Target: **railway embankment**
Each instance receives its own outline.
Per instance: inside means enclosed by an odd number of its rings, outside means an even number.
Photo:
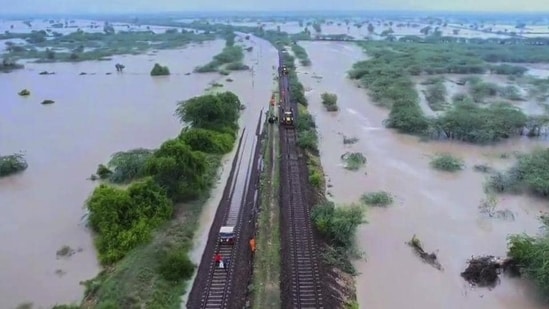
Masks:
[[[331,308],[352,308],[357,307],[355,286],[353,277],[356,273],[351,263],[352,258],[356,257],[354,247],[354,234],[358,225],[362,220],[363,213],[359,211],[340,208],[329,202],[326,197],[326,182],[320,159],[318,148],[318,136],[314,119],[308,112],[307,107],[308,103],[305,97],[303,85],[299,81],[296,73],[295,58],[289,54],[286,54],[286,61],[289,65],[290,73],[289,72],[290,95],[298,104],[298,114],[296,126],[298,134],[297,143],[303,153],[300,157],[303,177],[307,179],[304,183],[306,187],[308,204],[313,205],[311,211],[311,219],[314,227],[315,237],[318,239],[323,288],[325,298],[324,303]],[[345,228],[337,223],[341,219],[350,229]]]

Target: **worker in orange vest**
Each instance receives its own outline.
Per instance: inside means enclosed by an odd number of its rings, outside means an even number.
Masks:
[[[255,238],[253,237],[252,236],[249,242],[252,255],[252,258],[255,252],[256,248]]]

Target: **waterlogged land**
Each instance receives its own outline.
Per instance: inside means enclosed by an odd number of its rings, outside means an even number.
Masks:
[[[358,46],[335,43],[299,42],[307,50],[313,66],[298,68],[299,76],[305,87],[310,110],[317,122],[320,139],[319,147],[323,166],[329,180],[327,190],[337,203],[353,203],[367,192],[384,190],[393,195],[394,202],[386,208],[369,208],[368,223],[360,228],[357,237],[358,248],[366,252],[365,259],[354,262],[359,274],[356,280],[360,307],[387,308],[401,308],[409,306],[431,308],[544,308],[536,299],[533,287],[523,280],[503,278],[501,284],[491,291],[484,289],[472,289],[460,276],[470,256],[490,254],[505,256],[507,249],[506,237],[510,234],[526,232],[536,234],[540,226],[539,215],[547,210],[543,200],[527,196],[497,195],[495,209],[509,212],[513,215],[498,219],[481,212],[479,205],[489,199],[483,189],[485,175],[474,170],[474,165],[487,164],[499,169],[513,165],[513,152],[530,150],[545,143],[524,138],[514,139],[492,146],[483,147],[455,142],[434,142],[422,143],[415,137],[400,134],[385,128],[382,123],[388,116],[388,110],[376,105],[366,91],[345,77],[353,63],[368,58]],[[450,153],[464,160],[465,169],[456,173],[447,173],[435,170],[430,165],[431,157],[440,152]],[[414,234],[421,239],[426,251],[435,251],[444,270],[440,271],[421,261],[406,243]],[[367,158],[367,163],[356,171],[347,170],[341,156],[347,152],[360,152]],[[320,96],[325,92],[337,94],[338,112],[328,112]],[[395,293],[403,297],[394,297]]]
[[[397,38],[405,36],[416,36],[423,37],[437,32],[442,36],[458,36],[466,38],[500,38],[523,37],[527,38],[538,37],[549,37],[549,31],[546,24],[540,23],[527,23],[517,22],[513,20],[497,19],[489,21],[478,21],[470,19],[424,17],[394,18],[371,17],[337,18],[316,18],[298,17],[290,19],[278,19],[265,20],[246,18],[231,21],[231,25],[238,26],[253,26],[262,25],[267,30],[279,30],[293,34],[303,33],[311,37],[333,36],[343,38],[383,40],[390,36]],[[227,22],[225,19],[217,22]]]
[[[173,115],[176,101],[203,93],[212,80],[211,76],[189,76],[184,74],[193,71],[195,63],[206,62],[223,48],[224,41],[213,41],[179,50],[163,51],[149,55],[119,56],[105,62],[83,62],[76,64],[40,64],[28,63],[24,69],[0,75],[0,92],[4,94],[4,102],[0,107],[2,117],[0,135],[0,149],[7,153],[25,151],[29,167],[23,174],[0,179],[0,203],[2,210],[0,244],[7,249],[2,253],[3,275],[0,287],[0,308],[12,308],[23,302],[32,302],[40,306],[80,301],[84,289],[78,282],[94,277],[98,271],[95,252],[90,234],[83,224],[84,202],[96,184],[87,179],[93,171],[114,152],[140,147],[154,148],[168,138],[177,135],[181,126]],[[151,78],[150,71],[156,61],[169,66],[172,74],[168,77]],[[68,246],[75,251],[70,257],[57,257],[56,252],[64,246]],[[127,66],[123,74],[117,74],[114,65],[119,62]],[[29,97],[21,97],[16,94],[25,87],[32,92]],[[39,103],[45,99],[55,100],[54,104],[45,107]],[[56,72],[54,75],[38,75],[42,71]],[[79,76],[82,71],[88,75]],[[191,59],[184,62],[179,59]]]

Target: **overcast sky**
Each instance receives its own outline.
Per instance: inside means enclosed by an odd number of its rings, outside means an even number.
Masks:
[[[450,10],[465,11],[485,11],[532,12],[549,11],[549,0],[300,0],[234,0],[230,1],[226,0],[0,0],[1,13],[118,13],[176,11],[189,11],[252,10],[256,11],[269,10],[373,10],[429,10],[446,11]]]

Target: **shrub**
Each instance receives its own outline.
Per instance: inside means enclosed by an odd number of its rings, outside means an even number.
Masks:
[[[499,192],[509,192],[513,193],[522,191],[523,189],[527,189],[531,191],[535,194],[540,195],[545,197],[549,196],[549,172],[547,168],[549,161],[549,149],[537,149],[528,154],[520,155],[518,162],[505,173],[497,173],[491,176],[489,182],[489,187]]]
[[[355,171],[361,168],[366,162],[367,161],[365,156],[361,153],[356,152],[358,153],[346,153],[341,157],[345,162],[345,168],[349,170]]]
[[[0,156],[0,177],[8,176],[25,170],[28,168],[28,164],[25,159],[23,154],[19,153],[4,156]]]
[[[453,155],[447,154],[438,154],[431,160],[430,165],[435,169],[444,171],[453,172],[464,169],[464,163],[461,159],[451,156]]]
[[[152,76],[163,76],[170,75],[170,72],[168,67],[166,66],[161,66],[160,64],[156,63],[155,64],[150,74]]]
[[[182,249],[176,249],[168,252],[164,254],[161,260],[159,272],[166,280],[171,281],[176,281],[187,280],[191,278],[196,267],[189,258],[186,250]]]
[[[205,95],[192,98],[178,103],[176,113],[179,117],[181,121],[189,124],[194,128],[198,128],[235,133],[237,126],[237,121],[239,117],[241,104],[239,99],[233,92],[224,92],[224,93]]]
[[[309,167],[311,170],[309,174],[309,183],[313,186],[317,188],[320,188],[322,181],[323,176],[319,171],[315,170],[314,170],[310,167]]]
[[[108,175],[108,171],[112,171],[108,178],[111,182],[119,184],[122,183],[126,183],[144,176],[147,161],[152,157],[154,150],[138,148],[123,152],[118,152],[112,155],[111,159],[107,165],[109,167],[106,171],[100,164],[97,173],[101,178],[101,174]]]
[[[536,284],[540,291],[543,297],[547,300],[549,299],[549,268],[546,266],[549,265],[549,235],[545,234],[537,237],[533,237],[525,235],[514,235],[509,238],[509,245],[508,256],[514,260],[518,265],[522,273]]]
[[[495,103],[485,108],[479,107],[472,103],[463,102],[456,105],[444,115],[434,122],[436,127],[442,130],[450,138],[462,141],[482,144],[496,141],[518,135],[526,125],[528,120],[525,114],[521,111],[506,103]]]
[[[154,178],[156,182],[166,189],[168,196],[174,201],[183,201],[193,199],[200,195],[206,187],[206,184],[203,175],[206,169],[206,160],[205,155],[201,152],[193,151],[190,146],[186,144],[180,139],[173,139],[164,142],[161,146],[147,162],[146,173]]]
[[[215,131],[197,128],[192,128],[182,132],[179,137],[184,143],[190,146],[192,150],[215,154],[224,154],[230,152],[235,142],[235,138],[229,134],[225,133],[220,133]]]
[[[301,46],[296,43],[291,45],[292,50],[295,56],[299,59],[301,64],[304,66],[310,66],[311,64],[311,62],[305,49]]]
[[[89,217],[90,226],[98,233],[96,243],[101,262],[106,264],[114,262],[120,259],[129,251],[150,239],[152,229],[158,226],[171,216],[173,207],[164,190],[149,178],[131,185],[127,190],[101,185],[95,189],[87,202],[87,206],[90,212]]]
[[[340,247],[348,249],[352,248],[357,227],[363,222],[363,210],[358,206],[338,207],[336,208],[334,203],[327,201],[313,208],[311,215],[315,228],[326,238],[336,247]]]
[[[337,95],[335,94],[325,92],[321,94],[322,104],[323,104],[327,111],[338,111],[337,100]]]
[[[393,197],[388,193],[384,191],[380,191],[376,192],[366,193],[361,196],[361,200],[362,202],[371,206],[378,206],[383,207],[393,203]]]
[[[225,67],[226,70],[235,71],[248,70],[251,68],[241,62],[233,62],[228,64]]]
[[[433,84],[428,86],[426,90],[426,99],[429,105],[433,111],[438,111],[443,110],[446,102],[447,91],[445,86],[442,81],[438,81]]]
[[[99,164],[97,169],[96,171],[96,175],[99,176],[100,179],[107,179],[112,175],[112,171],[106,166],[102,164]]]

